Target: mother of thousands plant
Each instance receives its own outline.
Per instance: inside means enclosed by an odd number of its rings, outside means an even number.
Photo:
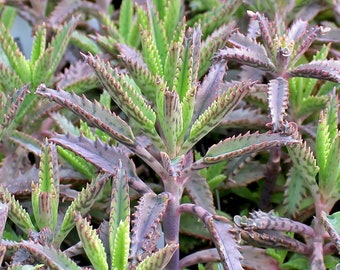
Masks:
[[[157,13],[150,3],[146,9],[138,8],[138,18],[141,23],[141,35],[142,53],[124,44],[116,44],[122,61],[128,71],[113,67],[98,56],[83,54],[84,59],[92,68],[105,89],[129,120],[130,124],[122,118],[97,102],[60,90],[55,90],[40,84],[37,90],[37,94],[47,97],[72,111],[90,124],[106,133],[149,165],[162,181],[167,206],[162,217],[162,231],[164,235],[165,244],[176,249],[165,269],[181,269],[189,260],[180,261],[178,248],[180,219],[181,213],[190,213],[198,217],[207,227],[225,269],[242,269],[242,258],[231,221],[217,214],[212,199],[212,194],[205,180],[200,177],[197,171],[230,158],[283,145],[288,145],[299,142],[293,124],[284,132],[250,133],[228,138],[210,147],[202,158],[194,160],[192,151],[195,144],[210,132],[239,102],[247,93],[254,83],[247,81],[227,84],[222,81],[226,70],[225,60],[215,62],[200,84],[198,77],[202,53],[209,49],[208,44],[213,49],[214,42],[204,43],[201,39],[202,34],[200,25],[188,29],[184,22],[169,23],[170,18],[162,12]],[[122,156],[118,148],[105,145],[97,139],[94,143],[89,139],[68,134],[55,136],[50,140],[73,151],[106,172],[116,173],[118,161]],[[130,257],[128,269],[133,269],[150,251],[150,247],[156,248],[155,242],[158,237],[154,231],[138,241],[146,242],[137,247],[132,243],[130,251],[137,249],[138,257]],[[135,177],[133,166],[124,163],[131,187],[140,190],[143,183]],[[217,259],[208,251],[202,251],[195,261],[190,258],[191,263]],[[165,8],[180,9],[180,1],[165,1]],[[134,224],[142,224],[145,219],[143,212],[137,211]],[[191,196],[193,203],[181,203],[184,190]],[[154,202],[142,202],[143,207],[154,208]],[[210,34],[217,39],[220,32]]]

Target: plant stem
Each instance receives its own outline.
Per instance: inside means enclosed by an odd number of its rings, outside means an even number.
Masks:
[[[179,243],[179,235],[180,215],[179,208],[183,190],[183,185],[179,184],[180,181],[177,181],[177,177],[171,176],[164,181],[165,192],[169,192],[172,196],[168,203],[167,210],[164,215],[163,219],[163,223],[164,235],[166,244]],[[168,270],[175,270],[179,269],[179,249],[177,249],[173,255],[170,261],[165,269]]]

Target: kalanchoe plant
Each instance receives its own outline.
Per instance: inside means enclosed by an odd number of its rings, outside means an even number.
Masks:
[[[225,61],[215,62],[202,82],[198,87],[198,75],[201,47],[201,32],[200,27],[185,29],[185,25],[180,25],[180,30],[170,39],[165,35],[166,31],[161,31],[165,24],[160,18],[155,25],[156,15],[153,10],[140,10],[139,16],[143,18],[143,31],[141,36],[142,54],[125,45],[117,45],[129,73],[113,67],[99,57],[91,54],[84,55],[84,59],[93,69],[99,79],[114,101],[130,120],[130,125],[120,117],[98,103],[62,90],[54,90],[43,85],[39,86],[37,93],[48,98],[69,109],[95,127],[105,132],[120,143],[126,146],[131,152],[139,157],[159,175],[169,199],[162,223],[166,245],[178,245],[179,239],[180,213],[190,213],[200,218],[209,230],[225,269],[234,268],[241,269],[241,256],[233,231],[232,225],[227,219],[217,216],[212,201],[212,196],[208,186],[204,182],[194,181],[197,176],[196,171],[227,159],[241,155],[297,142],[294,125],[285,134],[269,132],[264,134],[254,133],[228,138],[211,147],[203,157],[194,162],[191,151],[197,142],[210,132],[237,103],[245,96],[252,84],[248,81],[226,85],[223,81],[226,65]],[[104,156],[111,156],[110,160],[120,160],[117,148],[106,145],[97,140],[94,144],[84,137],[79,138],[69,135],[56,135],[51,140],[76,153],[105,171],[116,171],[117,162],[111,163]],[[179,269],[180,265],[178,249],[173,255],[166,269]],[[191,195],[194,204],[180,204],[184,189]],[[136,178],[130,170],[130,178]],[[203,253],[204,258],[209,254]],[[206,198],[200,194],[207,194]],[[139,131],[145,136],[140,136]]]

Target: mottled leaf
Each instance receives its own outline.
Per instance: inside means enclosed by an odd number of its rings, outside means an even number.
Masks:
[[[340,251],[340,212],[336,212],[330,215],[327,215],[327,214],[323,212],[321,216],[321,220],[329,234],[330,234],[330,239],[335,245],[338,250],[339,253]]]
[[[133,144],[134,140],[134,136],[130,127],[123,120],[103,106],[96,101],[94,103],[84,97],[80,97],[74,94],[69,93],[62,90],[55,90],[48,88],[44,85],[40,85],[36,92],[41,95],[47,97],[61,105],[68,108],[78,115],[98,128],[106,132],[115,139],[121,142],[128,144]]]
[[[289,75],[292,76],[297,76],[310,78],[314,78],[318,79],[327,80],[335,82],[340,83],[340,61],[336,60],[326,60],[322,61],[313,61],[309,63],[300,65],[293,69],[294,70],[289,71]]]
[[[143,260],[137,267],[136,270],[155,270],[164,269],[170,260],[175,251],[178,249],[178,244],[169,244],[171,245],[167,245],[163,248],[153,253],[148,257]]]
[[[288,81],[281,77],[279,77],[276,79],[270,80],[268,87],[268,101],[269,107],[271,114],[271,124],[273,127],[274,132],[281,131],[284,120],[283,118],[288,107],[289,100]]]
[[[75,225],[77,229],[79,237],[83,245],[84,251],[85,249],[86,254],[91,262],[93,267],[96,269],[102,269],[104,270],[109,269],[106,256],[105,250],[103,245],[96,232],[89,223],[86,219],[82,218],[82,213],[81,215],[78,211],[75,215]]]
[[[144,259],[152,254],[157,245],[157,241],[160,235],[160,233],[157,228],[158,223],[159,224],[166,209],[169,198],[167,194],[164,193],[157,195],[150,193],[143,195],[138,205],[137,209],[134,215],[135,217],[132,222],[133,226],[132,232],[130,252],[131,264],[134,265],[139,261]]]

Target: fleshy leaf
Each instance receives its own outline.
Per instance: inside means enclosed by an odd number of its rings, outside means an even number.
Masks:
[[[212,239],[218,251],[223,265],[226,269],[235,270],[239,270],[243,269],[241,264],[241,260],[244,259],[239,250],[239,247],[236,240],[235,233],[233,227],[229,224],[225,218],[217,216],[216,217],[212,217],[208,218],[205,222],[212,236]]]
[[[336,212],[330,215],[327,215],[327,214],[323,212],[321,218],[322,216],[322,222],[330,235],[330,239],[335,245],[338,250],[339,253],[340,251],[340,212]]]
[[[290,77],[291,76],[297,76],[301,77],[314,78],[318,79],[327,80],[335,82],[340,83],[340,61],[336,60],[326,60],[324,61],[313,61],[309,63],[300,65],[295,68],[289,72]]]
[[[92,180],[91,184],[87,185],[86,188],[83,188],[76,199],[71,203],[66,212],[63,220],[59,230],[56,234],[54,241],[54,246],[59,246],[65,238],[75,225],[74,218],[74,212],[79,211],[84,216],[91,208],[96,201],[101,195],[106,182],[107,183],[108,175],[99,175],[96,179]]]
[[[284,121],[283,117],[285,114],[285,112],[288,107],[289,99],[288,101],[289,96],[288,87],[288,81],[281,77],[279,77],[279,78],[271,80],[270,81],[268,87],[269,94],[268,95],[268,100],[272,121],[271,119],[271,124],[273,127],[274,132],[280,131]]]
[[[112,264],[112,268],[122,269],[126,269],[126,265],[125,267],[121,266],[127,262],[127,258],[129,251],[129,243],[130,239],[129,235],[130,213],[130,206],[129,191],[128,178],[126,174],[125,169],[120,161],[117,167],[117,172],[115,176],[113,176],[112,187],[111,201],[110,208],[109,231],[109,242],[111,257]],[[127,236],[125,235],[127,229]],[[118,229],[120,231],[118,234]],[[122,247],[126,247],[122,249]]]
[[[134,265],[144,259],[152,253],[156,247],[157,241],[160,235],[159,231],[157,229],[157,225],[160,224],[161,219],[166,209],[169,198],[167,194],[164,193],[157,195],[150,193],[143,195],[140,201],[134,214],[135,218],[132,222],[133,226],[132,232],[130,254],[131,264]]]
[[[33,224],[29,215],[14,197],[8,192],[9,191],[2,186],[4,185],[0,185],[0,198],[1,202],[5,203],[8,205],[9,209],[8,216],[13,222],[15,224],[22,229],[26,233],[30,230],[35,231],[35,228]]]
[[[119,32],[123,39],[126,41],[128,40],[128,36],[132,26],[133,6],[133,1],[129,0],[123,0],[121,3],[120,9],[119,22]]]
[[[115,139],[123,143],[128,144],[133,144],[134,140],[134,136],[130,127],[120,118],[101,105],[96,101],[93,103],[83,96],[82,98],[74,94],[71,94],[62,90],[55,90],[48,88],[44,85],[40,85],[36,92],[41,95],[47,97],[61,105],[68,108],[78,115],[98,128],[106,132]]]
[[[21,78],[9,67],[4,64],[5,63],[0,62],[0,70],[1,88],[3,92],[5,92],[9,90],[12,91],[12,89],[18,88],[23,84]]]
[[[259,54],[247,48],[248,49],[236,48],[229,48],[222,50],[217,54],[216,58],[219,59],[224,59],[230,61],[234,61],[238,63],[246,65],[270,72],[275,72],[276,69],[274,65],[271,60],[270,60],[266,54],[259,55]]]
[[[306,142],[288,146],[287,148],[295,167],[299,172],[299,174],[305,183],[306,186],[310,191],[312,195],[315,202],[319,202],[319,188],[316,181],[316,175],[320,168],[316,165],[316,161],[309,147],[307,147]]]
[[[105,250],[103,245],[96,232],[89,223],[86,219],[82,218],[82,216],[79,212],[75,214],[75,223],[78,233],[80,239],[83,245],[83,247],[88,257],[92,264],[95,269],[102,269],[104,270],[109,269],[106,256]]]
[[[251,134],[248,132],[247,134],[229,138],[219,143],[214,145],[209,148],[206,154],[203,158],[204,162],[211,164],[215,163],[231,158],[245,154],[265,150],[276,146],[291,145],[300,141],[293,137],[295,136],[286,135],[275,133],[268,132],[263,134],[259,134],[258,132]],[[192,168],[197,168],[194,164]]]
[[[250,82],[241,82],[233,86],[216,98],[214,102],[205,110],[193,124],[191,128],[189,136],[184,143],[182,147],[182,153],[189,149],[201,139],[209,132],[220,123],[220,122],[227,113],[234,108],[239,101],[246,95],[249,90],[250,86]]]
[[[32,47],[31,56],[31,63],[34,63],[37,59],[41,58],[40,57],[43,53],[45,49],[46,43],[46,28],[45,24],[42,24],[38,29],[35,34],[35,35]]]
[[[80,266],[75,265],[77,264],[71,260],[60,250],[56,249],[52,247],[39,244],[32,241],[21,241],[19,245],[21,247],[29,251],[38,261],[42,262],[48,266],[52,269],[60,269],[77,270],[81,270]]]
[[[137,266],[136,270],[155,270],[164,269],[170,260],[175,251],[178,249],[178,244],[169,244],[171,245],[167,245],[163,248],[155,252],[150,256],[146,258]]]

